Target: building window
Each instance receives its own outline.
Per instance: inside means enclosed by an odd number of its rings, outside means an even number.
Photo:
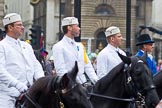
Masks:
[[[136,9],[136,17],[140,17],[140,8],[137,4]]]
[[[139,18],[144,18],[145,14],[145,2],[137,0],[136,5],[136,17]]]
[[[104,47],[108,46],[107,45],[106,37],[104,31],[100,31],[97,35],[96,42],[96,50],[97,48],[100,52]]]
[[[98,5],[95,9],[95,14],[104,15],[110,15],[115,14],[114,9],[113,10],[112,6],[105,4],[102,4]]]
[[[65,3],[61,3],[61,15],[64,15],[65,13]]]

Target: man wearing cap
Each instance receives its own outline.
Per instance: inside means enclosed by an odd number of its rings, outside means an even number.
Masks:
[[[15,103],[17,96],[18,98],[20,94],[28,89],[28,87],[32,85],[33,84],[33,80],[37,80],[39,78],[44,76],[44,74],[42,68],[40,64],[37,60],[35,56],[32,48],[30,44],[26,43],[27,42],[20,41],[19,37],[24,34],[23,33],[24,29],[20,15],[16,13],[10,13],[5,16],[3,20],[3,24],[5,29],[6,34],[5,38],[1,41],[0,42],[0,108],[15,108]]]
[[[119,28],[115,26],[110,26],[112,27],[107,28],[105,32],[107,43],[108,41],[108,44],[104,49],[100,51],[97,57],[97,74],[99,78],[101,78],[108,74],[110,71],[111,70],[120,63],[122,62],[122,61],[118,55],[118,53],[116,52],[118,52],[126,56],[125,52],[118,47],[121,46],[122,42],[122,38],[123,39]]]
[[[98,80],[98,78],[94,70],[90,61],[84,51],[83,45],[80,43],[75,42],[74,37],[75,37],[79,36],[80,32],[80,28],[78,25],[78,19],[74,17],[67,17],[62,20],[62,27],[64,34],[64,36],[62,40],[53,46],[53,53],[54,63],[57,75],[62,76],[63,74],[68,72],[71,71],[75,64],[75,61],[79,62],[78,63],[79,73],[78,71],[77,81],[82,84],[86,83],[87,81],[85,74],[86,72],[86,74],[89,78],[93,84]]]
[[[149,68],[152,72],[152,73],[154,76],[157,72],[156,65],[155,61],[153,57],[150,53],[153,51],[154,47],[153,45],[154,41],[152,40],[151,39],[149,35],[150,34],[143,34],[141,35],[137,38],[138,42],[137,41],[136,46],[139,46],[139,50],[136,54],[136,56],[140,57],[141,56],[145,53],[143,52],[147,52],[148,53],[148,57],[146,59],[147,64]]]

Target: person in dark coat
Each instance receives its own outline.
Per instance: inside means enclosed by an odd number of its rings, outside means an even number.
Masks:
[[[152,44],[154,44],[154,40],[151,40],[151,36],[150,38],[149,34],[143,34],[141,35],[137,38],[138,42],[137,41],[136,46],[140,47],[139,48],[138,53],[137,51],[136,56],[140,57],[141,56],[145,53],[143,52],[147,52],[148,55],[146,59],[148,67],[152,72],[153,76],[154,75],[157,73],[156,64],[156,63],[153,56],[152,57],[151,53],[154,49],[154,45]]]

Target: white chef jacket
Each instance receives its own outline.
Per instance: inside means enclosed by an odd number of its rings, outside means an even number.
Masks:
[[[117,51],[121,54],[126,56],[126,53],[122,50],[120,48],[116,48],[110,44],[109,44],[98,54],[97,59],[97,74],[99,78],[99,79],[108,74],[110,71],[111,70],[116,66],[122,62],[122,61],[119,56],[118,57]]]
[[[0,108],[14,108],[15,97],[18,97],[20,94],[20,92],[14,87],[16,82],[21,82],[25,84],[32,85],[33,83],[33,79],[37,80],[39,78],[44,76],[44,73],[42,68],[35,56],[32,48],[31,45],[18,39],[17,40],[6,35],[6,37],[1,41],[0,42]],[[19,43],[19,49],[17,46]]]
[[[57,75],[61,76],[66,73],[70,71],[71,71],[75,64],[75,60],[76,61],[78,62],[78,66],[79,70],[77,77],[77,81],[82,84],[86,82],[87,82],[87,80],[84,73],[85,72],[92,82],[93,83],[95,83],[98,79],[98,78],[94,70],[90,61],[87,56],[88,62],[89,63],[84,63],[84,49],[80,42],[79,44],[70,38],[66,36],[64,36],[63,39],[54,45],[52,51],[53,51],[54,63]]]

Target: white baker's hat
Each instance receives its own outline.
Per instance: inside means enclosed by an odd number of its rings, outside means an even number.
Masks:
[[[3,22],[3,24],[4,26],[14,22],[21,21],[21,16],[19,14],[15,13],[11,13],[9,14],[8,14],[4,17]]]
[[[73,17],[67,17],[63,19],[62,22],[62,26],[70,25],[77,24],[78,26],[79,23],[77,18]]]
[[[120,33],[120,29],[119,28],[115,26],[110,26],[112,27],[107,28],[105,32],[106,37],[114,35],[118,33]]]

